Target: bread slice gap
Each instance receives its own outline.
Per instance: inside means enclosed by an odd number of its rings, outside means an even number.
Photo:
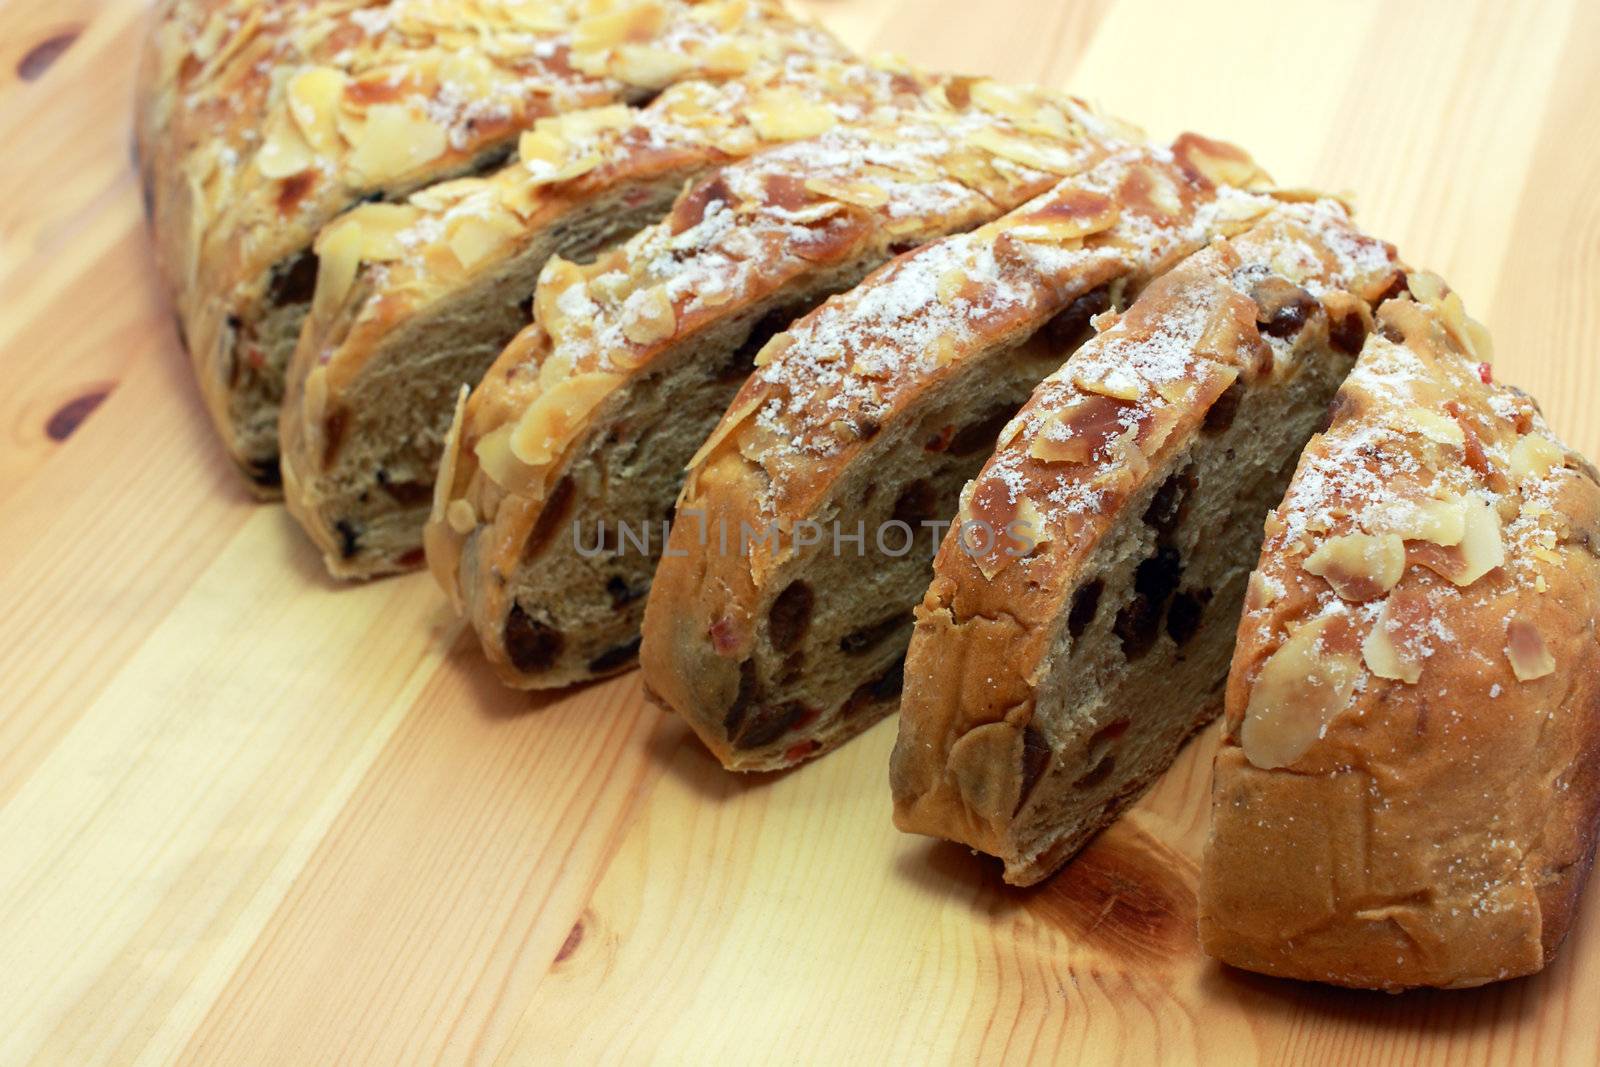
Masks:
[[[796,317],[851,286],[895,254],[991,220],[1101,159],[1122,133],[1068,96],[974,80],[947,87],[912,108],[882,109],[867,120],[734,163],[686,190],[667,219],[586,267],[552,260],[537,288],[534,324],[509,347],[473,394],[441,471],[440,492],[426,535],[429,564],[476,627],[489,657],[507,683],[531,688],[564,685],[624,669],[635,661],[643,606],[686,466],[750,371],[755,354]]]
[[[1261,518],[1276,500],[1371,324],[1371,303],[1400,278],[1391,247],[1358,234],[1340,204],[1326,200],[1280,206],[1247,232],[1199,252],[1151,284],[1129,310],[1043,382],[1001,435],[998,449],[963,493],[955,527],[941,546],[908,653],[899,735],[890,767],[897,825],[904,830],[949,838],[1002,858],[1008,883],[1031,885],[1056,870],[1168,766],[1186,737],[1215,714],[1246,580],[1260,541]],[[984,540],[971,531],[1018,531]]]
[[[1362,988],[1466,987],[1537,972],[1551,960],[1573,923],[1600,825],[1600,472],[1556,438],[1527,394],[1492,380],[1487,332],[1466,316],[1459,296],[1432,274],[1411,273],[1404,293],[1380,306],[1376,328],[1333,406],[1332,424],[1308,446],[1282,503],[1271,516],[1238,631],[1199,889],[1199,936],[1208,955],[1260,973]]]
[[[1088,337],[1091,316],[1126,304],[1149,280],[1214,237],[1241,231],[1276,205],[1272,197],[1240,190],[1267,180],[1242,151],[1190,134],[1169,149],[1143,146],[1120,152],[994,223],[907,254],[795,324],[772,343],[688,474],[669,548],[656,573],[645,615],[642,663],[649,692],[683,716],[730,770],[782,768],[832,748],[895,709],[914,607],[928,586],[940,530],[957,511],[959,492],[992,451],[997,434],[1039,382]]]
[[[152,33],[142,80],[140,146],[159,258],[207,406],[227,449],[259,496],[279,493],[277,430],[286,367],[313,299],[317,263],[310,246],[320,229],[360,202],[396,200],[437,181],[494,170],[511,155],[521,131],[541,117],[613,103],[641,104],[673,82],[696,78],[723,80],[795,52],[846,59],[849,53],[823,30],[788,15],[777,0],[711,4],[652,0],[622,9],[485,7],[469,20],[449,5],[378,11],[357,5],[319,5],[278,18],[259,3],[211,12],[197,33],[193,5],[170,5]]]
[[[616,105],[541,120],[523,141],[523,159],[488,178],[433,186],[400,205],[374,205],[350,211],[320,237],[317,248],[332,260],[288,371],[280,434],[286,503],[339,578],[371,577],[417,567],[423,563],[422,535],[457,390],[474,385],[528,321],[538,273],[552,256],[579,262],[665,216],[685,182],[734,159],[859,119],[878,107],[910,104],[941,81],[890,67],[799,55],[725,83],[687,82],[669,88],[642,110]],[[347,265],[352,253],[362,262],[352,278]]]

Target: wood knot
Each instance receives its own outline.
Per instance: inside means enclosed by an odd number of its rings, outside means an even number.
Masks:
[[[582,942],[585,932],[584,921],[580,918],[574,924],[562,945],[555,956],[554,963],[559,964],[567,960],[575,953]]]
[[[105,399],[111,391],[111,386],[100,386],[91,389],[60,406],[48,419],[45,428],[47,435],[52,441],[63,442],[76,431],[82,423]]]
[[[80,35],[82,29],[76,27],[55,34],[37,43],[23,55],[16,65],[17,74],[23,81],[32,82],[41,77],[72,45]]]

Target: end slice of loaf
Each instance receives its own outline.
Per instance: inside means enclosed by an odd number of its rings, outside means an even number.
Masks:
[[[1283,502],[1268,520],[1229,678],[1224,742],[1216,759],[1211,832],[1200,879],[1200,934],[1206,952],[1231,964],[1264,973],[1358,987],[1469,986],[1537,971],[1552,958],[1572,922],[1600,829],[1600,481],[1593,466],[1558,441],[1525,393],[1490,382],[1486,334],[1463,314],[1460,299],[1433,276],[1413,274],[1408,296],[1384,304],[1354,372],[1339,393],[1330,427],[1309,445]]]
[[[927,588],[940,527],[956,512],[960,488],[991,453],[998,432],[1043,377],[1056,369],[1090,333],[1090,317],[1129,302],[1148,281],[1216,236],[1240,232],[1276,202],[1237,188],[1266,178],[1239,150],[1187,134],[1171,149],[1141,146],[1122,151],[994,223],[907,254],[775,337],[688,474],[668,550],[658,567],[646,609],[641,658],[648,691],[683,716],[729,769],[765,770],[788,766],[838,745],[896,708],[914,606]]]
[[[1261,518],[1281,495],[1301,448],[1319,426],[1371,323],[1371,303],[1400,277],[1391,247],[1358,234],[1339,205],[1327,200],[1281,206],[1243,235],[1212,245],[1151,284],[1130,309],[1044,381],[1002,434],[995,454],[964,491],[954,527],[941,547],[908,651],[899,735],[890,770],[899,828],[959,841],[1003,859],[1007,882],[1032,885],[1055,870],[1167,767],[1185,738],[1217,712],[1246,579],[1258,551]]]
[[[643,606],[686,466],[752,368],[753,357],[773,335],[832,294],[848,289],[894,254],[992,220],[1104,156],[1110,135],[1102,122],[1069,97],[959,80],[912,108],[880,110],[867,121],[733,163],[685,191],[668,218],[587,267],[551,260],[537,289],[535,323],[502,355],[469,402],[427,534],[429,564],[475,625],[490,659],[510,685],[550,687],[616,672],[635,662]]]
[[[517,5],[446,2],[433,4],[233,3],[171,5],[150,38],[138,122],[157,250],[207,406],[231,456],[264,497],[278,492],[277,431],[284,372],[311,302],[317,267],[311,241],[322,227],[358,202],[395,199],[433,182],[502,166],[521,132],[542,116],[618,102],[640,103],[667,85],[687,78],[728,78],[795,51],[846,59],[848,52],[822,30],[788,16],[776,0],[693,3],[685,0]]]
[[[286,502],[337,577],[368,577],[417,567],[423,562],[422,534],[457,389],[475,384],[528,320],[537,275],[551,256],[581,261],[664,216],[687,180],[772,145],[812,137],[837,124],[861,121],[878,108],[908,105],[937,82],[901,70],[799,54],[724,83],[689,82],[670,87],[643,110],[617,105],[542,120],[522,139],[522,160],[486,179],[465,179],[429,188],[402,204],[373,204],[349,211],[319,236],[318,292],[288,372],[280,433]]]

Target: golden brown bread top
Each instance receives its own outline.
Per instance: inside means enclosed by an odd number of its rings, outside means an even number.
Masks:
[[[850,260],[869,244],[902,236],[919,244],[933,231],[988,218],[1049,188],[1063,175],[1079,172],[1103,156],[1120,132],[1072,97],[985,81],[956,81],[934,89],[912,107],[880,109],[862,124],[846,126],[736,162],[687,189],[667,219],[587,266],[551,260],[535,294],[535,322],[510,345],[472,396],[453,446],[454,483],[446,487],[428,539],[430,564],[453,591],[453,561],[462,540],[479,522],[495,522],[508,495],[527,503],[518,513],[531,518],[568,450],[588,425],[587,417],[622,385],[702,332],[783,291],[785,286]],[[517,536],[502,529],[495,541],[510,547]]]
[[[1262,562],[1253,579],[1229,696],[1228,720],[1251,763],[1264,769],[1322,763],[1315,751],[1328,726],[1374,678],[1424,686],[1430,658],[1454,637],[1445,620],[1493,597],[1538,599],[1551,587],[1556,569],[1589,565],[1593,511],[1587,465],[1556,440],[1531,400],[1518,390],[1492,384],[1486,334],[1461,312],[1459,298],[1430,274],[1413,274],[1408,283],[1419,300],[1393,301],[1382,308],[1381,325],[1335,402],[1333,423],[1307,450],[1282,506],[1267,520]],[[1514,612],[1503,619],[1501,651],[1516,680],[1528,682],[1556,671],[1545,633]],[[1289,660],[1310,668],[1323,659],[1330,686],[1281,688],[1295,678]]]
[[[1368,307],[1398,276],[1392,247],[1358,232],[1339,203],[1323,200],[1280,205],[1248,231],[1196,254],[1153,283],[1121,317],[1102,316],[1100,333],[1044,382],[1000,435],[996,452],[964,491],[955,528],[974,522],[989,524],[988,551],[966,551],[953,530],[941,547],[909,655],[894,778],[897,823],[904,829],[952,837],[997,854],[1006,854],[1005,831],[1020,795],[1019,761],[992,758],[994,747],[960,745],[973,732],[1000,722],[1011,726],[1015,748],[1033,715],[1035,687],[1049,668],[1049,655],[1084,564],[1151,476],[1195,435],[1214,402],[1237,380],[1264,381],[1293,374],[1307,350],[1300,328],[1320,317],[1327,334],[1353,354],[1371,316]],[[1003,531],[1020,522],[1037,546],[1023,558]]]
[[[961,362],[1009,341],[1021,341],[1057,308],[1107,282],[1149,278],[1175,250],[1189,251],[1209,237],[1243,229],[1275,204],[1269,196],[1243,191],[1266,182],[1266,175],[1235,147],[1186,133],[1171,149],[1130,145],[1025,206],[978,230],[940,240],[900,258],[848,293],[834,298],[773,338],[756,358],[757,369],[696,457],[685,499],[694,500],[698,476],[723,458],[760,468],[760,489],[746,505],[761,520],[804,516],[817,506],[832,473],[843,468],[883,424],[942,377],[957,373]]]
[[[371,190],[390,189],[466,166],[543,115],[641,96],[694,72],[728,77],[796,49],[843,58],[843,49],[820,29],[796,22],[767,0],[634,0],[542,0],[530,4],[469,3],[464,0],[398,0],[376,7],[329,1],[264,3],[230,2],[175,5],[151,39],[152,90],[146,127],[164,131],[154,146],[159,180],[186,187],[185,206],[194,218],[162,223],[186,226],[189,248],[172,250],[183,261],[168,265],[179,282],[193,284],[200,261],[229,278],[247,278],[296,248],[296,233],[281,223],[327,217]]]
[[[1268,520],[1260,567],[1253,574],[1228,689],[1225,741],[1217,763],[1218,812],[1206,863],[1203,930],[1208,951],[1243,967],[1353,985],[1468,985],[1538,969],[1562,938],[1594,843],[1600,757],[1600,489],[1593,466],[1558,442],[1526,394],[1491,382],[1486,335],[1462,313],[1459,298],[1431,275],[1412,274],[1409,297],[1386,302],[1355,371],[1340,392],[1329,429],[1309,445],[1284,502]],[[1265,863],[1283,872],[1268,888],[1248,873]]]
[[[320,234],[315,245],[320,259],[313,328],[324,344],[319,370],[328,392],[337,393],[363,366],[387,328],[481,277],[489,276],[573,208],[617,189],[628,182],[713,166],[783,142],[814,136],[833,125],[863,121],[879,106],[908,103],[937,81],[897,67],[797,53],[724,83],[690,81],[671,86],[642,110],[617,104],[542,118],[520,138],[519,160],[488,177],[459,179],[428,187],[400,203],[365,204],[348,211]],[[352,293],[360,304],[345,306]]]

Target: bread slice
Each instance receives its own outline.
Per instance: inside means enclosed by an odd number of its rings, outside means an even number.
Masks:
[[[536,323],[513,343],[473,395],[441,473],[440,495],[427,542],[430,565],[476,627],[491,660],[510,685],[554,687],[615,672],[635,662],[642,609],[685,467],[751,369],[753,356],[769,338],[831,294],[850,288],[894,254],[992,220],[1104,156],[1112,133],[1070,97],[959,80],[913,108],[880,111],[864,122],[734,163],[686,190],[667,219],[585,268],[552,259],[536,293]]]
[[[1200,880],[1200,933],[1206,952],[1231,964],[1264,973],[1359,987],[1470,986],[1538,971],[1552,958],[1573,921],[1600,830],[1600,482],[1594,467],[1557,441],[1526,394],[1490,382],[1486,334],[1463,315],[1460,299],[1433,276],[1412,274],[1409,295],[1384,304],[1355,370],[1338,395],[1331,426],[1308,447],[1286,497],[1269,519],[1229,678],[1224,740],[1216,760],[1211,832]]]
[[[941,546],[908,650],[899,734],[891,769],[896,824],[904,830],[949,838],[1002,858],[1008,883],[1030,885],[1051,874],[1166,768],[1187,736],[1215,714],[1247,577],[1259,547],[1261,518],[1280,497],[1300,450],[1325,416],[1326,404],[1349,369],[1371,322],[1370,304],[1400,278],[1391,247],[1358,234],[1337,202],[1282,205],[1245,233],[1198,253],[1150,285],[1130,309],[1044,381],[1001,435],[996,453],[963,492],[954,527]]]
[[[318,293],[289,369],[280,432],[286,501],[337,577],[369,577],[422,564],[422,532],[457,389],[479,381],[491,362],[526,324],[537,275],[551,255],[581,261],[665,215],[686,180],[767,146],[813,136],[838,123],[859,122],[878,107],[913,104],[917,95],[938,82],[899,70],[800,54],[725,83],[685,82],[669,88],[642,110],[618,105],[541,120],[523,139],[522,160],[486,179],[465,179],[421,191],[404,204],[367,205],[349,212],[322,234]]]
[[[656,572],[645,614],[641,660],[648,690],[684,717],[730,770],[767,770],[786,766],[834,747],[895,709],[914,607],[930,581],[937,523],[956,513],[959,491],[993,449],[996,435],[1037,384],[1086,339],[1091,315],[1126,305],[1145,283],[1216,236],[1245,229],[1275,201],[1228,186],[1261,183],[1266,177],[1237,149],[1186,134],[1173,148],[1130,147],[994,223],[909,253],[775,337],[686,478],[669,547]]]
[[[216,2],[174,5],[152,35],[139,127],[159,255],[209,410],[233,458],[264,496],[278,490],[277,428],[284,370],[311,300],[316,269],[311,243],[320,228],[357,202],[393,199],[440,179],[498,168],[515,145],[518,133],[542,116],[615,102],[637,103],[685,77],[731,77],[763,61],[796,51],[845,58],[848,53],[825,32],[786,15],[776,0],[635,0],[514,5],[455,2],[367,5],[305,0],[284,4]]]

